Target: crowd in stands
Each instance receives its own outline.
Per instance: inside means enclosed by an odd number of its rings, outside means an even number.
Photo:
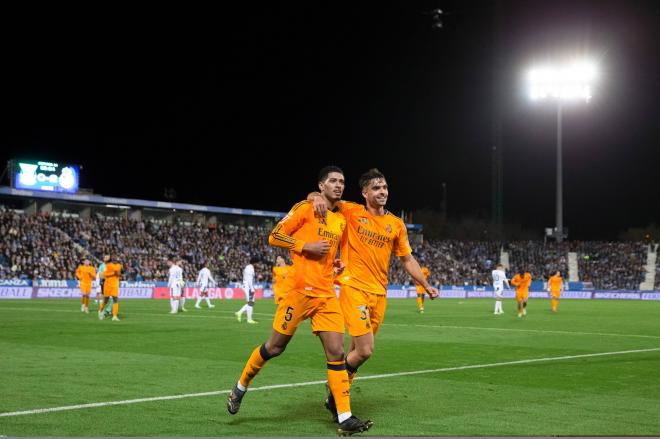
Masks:
[[[414,247],[413,253],[420,265],[429,267],[431,273],[430,278],[433,285],[487,285],[492,284],[491,272],[499,260],[499,243],[484,241],[428,240],[421,245]],[[390,279],[392,283],[404,284],[412,282],[411,278],[398,262],[392,265]]]
[[[626,289],[633,290],[638,289],[640,284],[644,279],[648,245],[640,242],[599,242],[595,241],[585,242],[571,242],[571,250],[577,252],[580,280],[584,282],[592,282],[598,289]]]
[[[125,269],[124,280],[162,281],[167,279],[167,257],[175,256],[183,260],[184,277],[192,282],[206,261],[219,284],[241,281],[243,268],[254,254],[262,260],[257,269],[257,282],[271,282],[271,266],[279,254],[288,259],[287,251],[267,245],[271,225],[203,224],[146,220],[142,221],[95,216],[83,218],[58,214],[44,215],[26,215],[0,209],[0,278],[73,279],[76,267],[85,256],[98,266],[103,255],[117,252]],[[637,289],[644,278],[647,245],[642,243],[569,241],[560,244],[531,241],[502,243],[486,241],[426,240],[412,250],[420,265],[430,267],[430,282],[435,285],[488,285],[492,283],[491,272],[500,259],[500,251],[508,252],[509,258],[509,278],[522,269],[530,272],[535,280],[545,280],[558,269],[568,281],[568,251],[577,252],[580,281],[592,282],[597,289]],[[392,259],[389,283],[411,285],[413,281],[397,259]],[[660,288],[660,267],[655,283]]]
[[[508,252],[509,256],[510,266],[509,270],[511,279],[516,273],[523,272],[529,272],[534,280],[546,280],[558,270],[567,281],[569,274],[568,262],[569,242],[558,243],[554,242],[545,243],[533,241],[518,241],[507,243],[504,247],[504,251]]]
[[[52,279],[66,279],[71,277],[84,254],[84,250],[75,244],[68,235],[54,225],[47,217],[39,216],[25,216],[9,211],[0,211],[0,278],[5,279],[20,278],[33,279],[37,278]]]
[[[508,253],[509,265],[507,272],[510,278],[522,271],[530,272],[534,280],[545,281],[558,270],[567,281],[569,277],[568,252],[576,252],[579,280],[585,282],[591,282],[596,289],[638,289],[640,284],[644,279],[648,245],[640,242],[566,241],[562,243],[529,241],[515,241],[506,243],[446,240],[442,241],[428,240],[414,249],[414,253],[420,264],[429,267],[431,272],[430,279],[434,285],[473,285],[484,286],[492,284],[491,271],[500,259],[500,251]],[[401,265],[393,261],[390,279],[392,283],[410,284],[412,281]],[[656,284],[660,288],[660,280],[656,279]]]
[[[219,284],[242,281],[242,270],[249,261],[251,255],[257,255],[264,263],[264,267],[256,272],[258,282],[271,282],[270,268],[278,254],[286,257],[286,251],[267,246],[267,239],[270,228],[263,226],[240,226],[232,224],[203,225],[198,223],[179,223],[173,224],[163,221],[137,221],[125,219],[95,217],[87,219],[54,216],[51,220],[54,225],[60,228],[98,260],[105,254],[109,254],[116,250],[122,258],[125,269],[124,280],[166,280],[168,276],[167,259],[173,257],[180,260],[185,280],[196,280],[199,269],[206,264]]]

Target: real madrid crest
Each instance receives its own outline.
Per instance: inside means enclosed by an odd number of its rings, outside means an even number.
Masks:
[[[392,228],[390,224],[387,224],[385,228],[385,230],[388,232],[386,233],[390,233],[392,232]]]

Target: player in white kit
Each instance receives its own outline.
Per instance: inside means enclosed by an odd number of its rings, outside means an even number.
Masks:
[[[494,315],[503,314],[502,303],[504,284],[506,284],[507,288],[510,288],[509,282],[506,276],[504,268],[502,264],[498,264],[495,270],[492,271],[493,284],[495,297],[495,306]]]
[[[201,309],[200,304],[203,298],[206,301],[208,308],[214,308],[215,306],[211,304],[210,299],[208,295],[208,289],[211,284],[215,285],[216,283],[208,267],[209,263],[207,262],[204,266],[199,272],[197,280],[197,284],[199,291],[196,303],[194,308]]]
[[[255,289],[254,285],[255,273],[254,264],[260,260],[254,256],[250,258],[250,263],[243,269],[243,290],[245,291],[247,303],[237,312],[235,314],[239,323],[241,320],[243,312],[247,312],[247,323],[252,324],[258,323],[252,319],[254,300],[254,295]]]
[[[171,314],[176,314],[180,308],[182,312],[187,310],[184,307],[185,297],[182,293],[183,277],[183,269],[176,263],[174,258],[170,258],[167,262],[169,269],[168,286],[170,290],[170,294]]]

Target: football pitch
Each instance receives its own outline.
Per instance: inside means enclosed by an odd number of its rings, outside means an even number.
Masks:
[[[265,341],[270,333],[275,304],[266,300],[255,303],[257,325],[238,324],[233,314],[243,301],[215,301],[216,309],[195,309],[193,300],[186,303],[189,312],[169,315],[169,301],[125,300],[120,302],[120,322],[99,321],[95,313],[81,314],[78,300],[0,300],[0,436],[333,436],[336,429],[324,407],[326,364],[320,343],[305,322],[283,355],[270,361],[253,383],[238,414],[230,417],[225,406],[226,397],[254,347]],[[391,299],[372,359],[361,368],[352,388],[352,410],[357,417],[374,420],[374,427],[362,436],[443,436],[660,435],[660,302],[563,300],[557,314],[551,314],[549,300],[530,300],[528,317],[518,319],[511,299],[504,303],[505,315],[493,316],[493,301],[484,299],[426,301],[426,314],[417,314],[415,300]]]

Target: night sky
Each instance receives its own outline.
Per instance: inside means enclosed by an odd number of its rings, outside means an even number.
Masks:
[[[358,175],[374,166],[384,172],[390,185],[389,208],[396,213],[424,208],[441,209],[441,183],[447,182],[449,218],[476,215],[491,218],[491,155],[494,115],[500,112],[504,169],[504,220],[537,229],[554,225],[556,118],[553,104],[533,104],[522,94],[525,68],[542,59],[587,54],[601,65],[601,82],[589,104],[575,105],[564,110],[564,223],[574,239],[612,239],[624,228],[660,222],[660,41],[660,6],[655,2],[607,1],[523,1],[494,2],[457,1],[373,3],[249,4],[202,9],[27,11],[3,14],[0,162],[16,157],[82,164],[81,185],[103,195],[163,200],[165,187],[176,188],[178,202],[284,211],[316,187],[316,174],[323,165],[336,164],[345,170],[347,181],[346,199],[361,200],[357,186]],[[443,28],[434,28],[430,10],[443,9]]]

